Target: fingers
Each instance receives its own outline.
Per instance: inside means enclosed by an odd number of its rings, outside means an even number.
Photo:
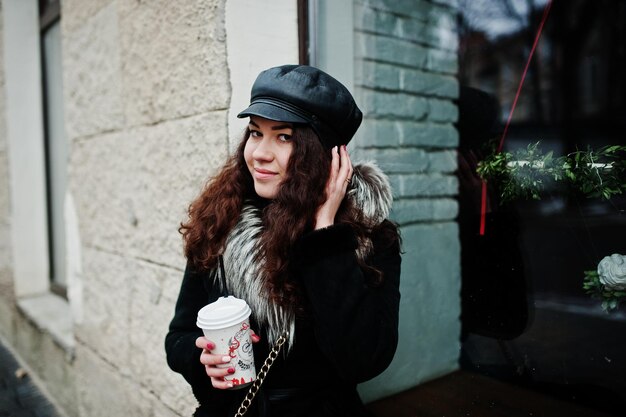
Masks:
[[[233,384],[231,382],[223,380],[225,376],[235,373],[235,366],[229,366],[231,361],[231,357],[227,355],[212,354],[211,350],[215,348],[215,344],[204,337],[198,337],[195,342],[196,347],[201,348],[202,352],[200,356],[200,361],[205,367],[206,374],[211,378],[211,382],[214,387],[220,389],[225,389],[232,388]]]
[[[224,381],[223,379],[215,378],[211,378],[211,382],[214,388],[219,389],[228,389],[233,387],[233,383],[232,382]]]
[[[338,190],[345,190],[351,179],[353,171],[353,169],[351,161],[347,151],[346,144],[339,147],[337,146],[332,148],[331,153],[332,156],[330,176],[328,181],[329,191]]]
[[[353,169],[352,164],[350,158],[348,154],[346,145],[342,145],[339,152],[341,157],[340,162],[340,171],[338,176],[337,181],[342,181],[342,186],[347,187],[352,177]]]
[[[315,221],[315,229],[320,229],[334,224],[334,220],[340,205],[346,194],[348,186],[352,176],[353,168],[345,144],[340,147],[334,147],[330,150],[332,155],[330,174],[326,186],[326,200],[317,210]]]
[[[336,182],[337,178],[340,168],[340,155],[339,155],[337,147],[333,147],[331,151],[332,158],[331,163],[331,167],[329,181],[331,184]]]
[[[261,339],[261,337],[256,334],[253,330],[250,330],[250,335],[252,343],[258,343]]]
[[[208,338],[201,336],[203,337],[198,337],[195,342],[196,347],[203,349],[211,350],[215,348],[215,344],[207,339]]]

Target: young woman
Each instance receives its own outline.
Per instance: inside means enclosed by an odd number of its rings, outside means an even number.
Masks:
[[[362,114],[345,86],[315,67],[288,65],[262,71],[253,85],[251,104],[238,117],[249,117],[249,124],[236,152],[190,206],[188,221],[181,226],[188,261],[174,315],[165,343],[169,367],[185,376],[200,404],[195,416],[234,416],[248,389],[233,390],[224,377],[234,370],[215,366],[225,363],[222,355],[213,354],[214,342],[205,338],[195,324],[198,310],[225,294],[246,300],[252,310],[251,323],[257,372],[280,336],[286,332],[288,338],[246,416],[367,416],[355,385],[379,374],[390,364],[396,349],[399,305],[400,245],[397,227],[387,220],[392,199],[389,184],[384,174],[374,164],[352,165],[346,147],[361,123]]]

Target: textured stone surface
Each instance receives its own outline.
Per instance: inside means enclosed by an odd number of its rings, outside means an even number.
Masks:
[[[425,97],[400,93],[393,93],[371,90],[363,90],[360,102],[363,110],[368,117],[375,118],[408,119],[419,120],[423,120],[427,114],[428,110],[428,103]]]
[[[458,146],[458,131],[450,124],[442,124],[428,123],[424,124],[407,122],[400,125],[400,144],[406,146],[419,146],[443,148]]]
[[[429,18],[430,22],[418,20],[414,17],[400,15],[396,13],[374,9],[357,3],[355,7],[355,16],[356,28],[363,31],[396,37],[397,38],[430,45],[443,49],[455,50],[458,46],[458,37],[455,31],[455,23],[453,14],[447,13],[430,13]],[[436,20],[436,24],[432,24],[432,20]]]
[[[126,401],[126,415],[152,415],[158,408],[166,416],[172,410],[178,410],[184,415],[190,415],[193,398],[185,381],[167,367],[163,343],[169,322],[173,316],[175,300],[183,272],[145,261],[130,259],[123,255],[112,254],[97,250],[86,250],[84,258],[86,266],[85,277],[85,322],[77,328],[77,337],[79,341],[77,366],[81,377],[93,369],[109,368],[105,375],[118,385],[136,391],[142,387],[148,390],[139,396],[123,396],[121,401]],[[79,387],[80,394],[86,396],[82,411],[91,413],[95,404],[102,400],[93,390],[99,387],[92,386],[89,390]],[[101,414],[82,414],[91,416]]]
[[[11,269],[12,261],[11,235],[10,222],[10,189],[7,152],[0,151],[0,271],[7,271]],[[10,282],[9,276],[0,272],[0,284]]]
[[[132,297],[129,320],[130,332],[130,372],[137,381],[157,394],[160,400],[167,408],[175,410],[184,410],[189,408],[194,402],[189,386],[180,375],[170,370],[166,363],[165,352],[161,347],[171,319],[174,313],[174,307],[178,294],[184,271],[175,269],[162,267],[144,262],[135,262],[132,269],[138,272],[132,275]],[[155,364],[164,364],[156,367]]]
[[[455,51],[446,51],[438,49],[428,49],[424,68],[433,71],[455,75],[458,71],[458,63],[457,56]]]
[[[425,68],[428,60],[428,55],[429,49],[409,41],[384,36],[380,36],[368,33],[358,32],[355,35],[355,57],[369,59],[395,64],[400,64],[416,68]]]
[[[368,118],[363,121],[358,142],[358,145],[364,147],[390,147],[398,145],[407,146],[432,147],[442,148],[455,147],[458,143],[458,135],[456,129],[450,124],[446,124],[423,122],[418,122],[407,120],[396,120],[374,119]]]
[[[408,197],[425,196],[429,197],[438,196],[455,196],[458,192],[458,180],[456,176],[452,175],[430,174],[431,175],[419,174],[410,174],[408,175],[390,175],[390,182],[394,190],[399,197]]]
[[[77,416],[76,394],[74,382],[76,377],[73,358],[68,356],[67,351],[62,348],[45,332],[31,322],[27,320],[20,314],[14,322],[12,344],[15,351],[19,352],[21,357],[37,375],[40,381],[44,383],[49,393],[67,414],[71,417]]]
[[[73,148],[70,171],[71,187],[75,200],[79,219],[81,239],[84,245],[176,267],[180,267],[182,248],[180,236],[177,231],[180,222],[186,218],[186,210],[193,197],[199,193],[205,181],[226,159],[225,127],[225,112],[218,112],[134,129],[129,131],[95,137],[77,142]]]
[[[4,60],[4,45],[2,9],[0,5],[0,291],[3,291],[0,295],[6,297],[7,301],[12,299],[13,293],[4,294],[5,290],[12,290],[12,264],[10,220],[10,186],[9,169],[8,152],[6,136],[6,110]]]
[[[444,100],[433,98],[429,98],[428,103],[428,109],[429,119],[435,122],[456,122],[458,118],[458,108],[455,103],[448,100]]]
[[[125,125],[122,77],[119,49],[119,41],[118,18],[115,5],[118,3],[114,2],[109,5],[101,8],[82,25],[64,35],[63,44],[63,59],[66,132],[69,140],[106,131],[119,130]]]
[[[193,115],[212,110],[228,108],[230,88],[226,58],[226,36],[224,24],[224,2],[220,0],[198,0],[178,2],[174,8],[169,0],[155,0],[150,2],[124,1],[118,2],[119,27],[123,76],[125,113],[129,124],[134,125],[152,123],[167,119]]]
[[[5,78],[4,67],[5,69],[4,60],[4,34],[2,6],[0,4],[0,152],[6,151],[7,144],[6,135],[6,113]],[[5,179],[8,177],[0,175],[0,179]],[[0,184],[1,189],[5,184]]]
[[[390,217],[401,225],[419,222],[454,220],[458,214],[458,204],[455,199],[447,198],[413,198],[409,199],[402,199],[395,201]],[[449,252],[442,252],[439,256],[446,257]]]
[[[83,371],[77,373],[77,398],[80,415],[94,417],[134,415],[129,413],[137,396],[137,392],[129,385],[127,373],[106,361],[88,346],[78,346],[76,367]]]
[[[446,173],[453,172],[456,168],[456,160],[454,151],[441,151],[427,152],[426,150],[418,148],[391,148],[383,150],[369,149],[363,149],[358,152],[359,157],[363,160],[376,160],[383,169],[388,173],[410,173],[441,172]]]
[[[402,69],[401,76],[400,85],[407,91],[429,95],[448,98],[457,98],[459,93],[459,86],[456,77],[438,74],[434,74],[418,70]]]
[[[367,33],[359,32],[355,36],[356,58],[373,59],[383,62],[411,67],[419,69],[424,69],[444,73],[453,74],[458,70],[456,50],[444,50],[421,46],[413,42],[402,39],[394,38]]]
[[[61,3],[61,22],[63,33],[67,34],[67,33],[72,32],[84,26],[86,21],[88,21],[107,5],[117,3],[117,0],[91,0],[87,1],[81,0],[63,0]]]
[[[358,85],[373,89],[394,91],[392,92],[402,91],[432,96],[451,98],[457,98],[459,89],[458,81],[455,77],[447,75],[429,73],[424,71],[398,67],[390,64],[367,61],[363,61],[356,67],[355,81]]]
[[[83,252],[84,273],[83,286],[84,319],[82,323],[76,327],[76,336],[79,345],[84,344],[97,351],[98,356],[113,366],[129,373],[128,365],[130,361],[130,307],[132,300],[132,282],[139,270],[133,268],[133,262],[123,256],[110,255],[98,250],[88,249]]]

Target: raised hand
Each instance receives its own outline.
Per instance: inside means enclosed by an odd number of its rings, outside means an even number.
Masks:
[[[335,217],[341,203],[344,198],[353,173],[353,169],[345,144],[340,147],[335,147],[331,149],[332,159],[329,179],[326,185],[326,200],[319,208],[316,215],[315,229],[320,229],[334,224]]]

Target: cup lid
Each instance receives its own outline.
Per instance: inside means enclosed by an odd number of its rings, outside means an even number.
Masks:
[[[207,305],[199,310],[196,324],[199,328],[212,330],[215,329],[220,329],[232,326],[242,322],[250,316],[251,310],[246,301],[232,296],[227,297],[221,297],[213,303]]]

